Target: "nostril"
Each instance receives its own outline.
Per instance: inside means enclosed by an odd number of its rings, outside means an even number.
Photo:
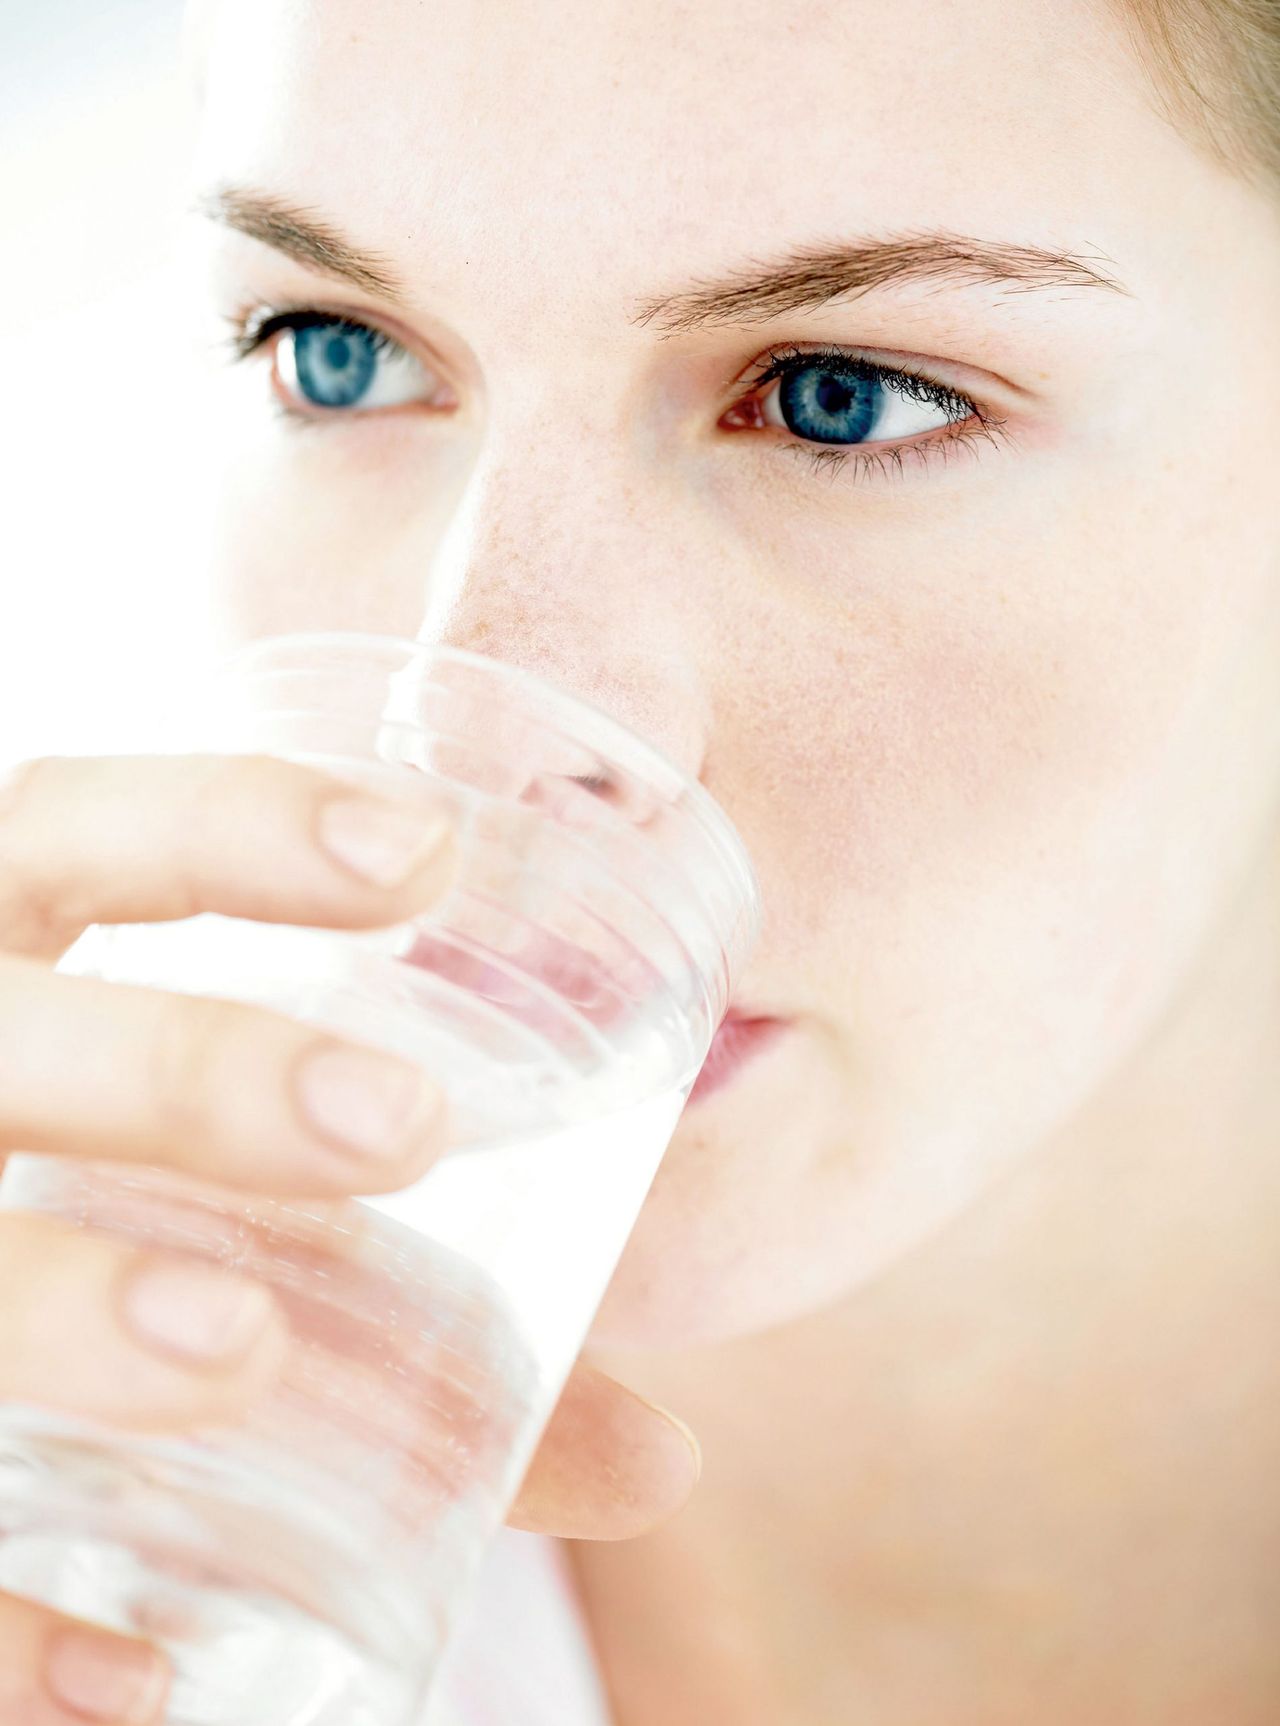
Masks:
[[[635,825],[643,825],[652,812],[653,798],[629,773],[606,769],[595,773],[566,776],[567,780]]]
[[[648,828],[659,816],[666,805],[663,795],[656,786],[646,783],[625,767],[602,763],[598,769],[590,773],[563,775],[563,782],[580,790],[588,797],[602,803],[614,813],[638,829]]]

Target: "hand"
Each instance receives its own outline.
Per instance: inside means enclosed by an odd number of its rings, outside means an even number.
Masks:
[[[17,1149],[163,1166],[257,1193],[342,1196],[399,1189],[421,1176],[447,1145],[447,1099],[411,1065],[360,1048],[264,1008],[55,973],[51,967],[90,923],[157,922],[213,912],[260,921],[355,929],[399,923],[444,894],[457,863],[450,829],[428,856],[402,857],[403,879],[378,885],[326,844],[334,808],[355,799],[365,815],[378,801],[305,766],[268,756],[40,758],[0,778],[0,1161]],[[97,1237],[55,1217],[0,1212],[0,1398],[44,1405],[139,1430],[173,1431],[236,1418],[273,1379],[286,1349],[287,1327],[270,1291],[230,1272]],[[578,1362],[509,1517],[512,1526],[574,1538],[625,1539],[666,1520],[691,1492],[698,1466],[680,1428],[615,1381]],[[163,1657],[144,1642],[103,1632],[0,1594],[0,1726],[61,1726],[88,1713],[123,1726],[147,1726],[162,1718],[169,1677]],[[376,1160],[307,1113],[305,1079],[350,1057],[366,1080],[390,1079],[359,1113],[366,1123],[385,1110]],[[132,1669],[139,1694],[133,1703],[110,1675]]]

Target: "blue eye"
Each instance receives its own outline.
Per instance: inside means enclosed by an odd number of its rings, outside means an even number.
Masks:
[[[924,378],[886,368],[854,356],[797,355],[776,359],[760,382],[777,380],[778,388],[761,405],[764,423],[781,425],[802,439],[829,446],[907,440],[970,418],[974,405],[949,389]]]
[[[386,341],[370,330],[336,324],[330,324],[295,330],[292,343],[294,371],[299,392],[313,405],[323,407],[355,407],[365,393],[376,369],[379,340],[385,347]]]
[[[814,471],[829,477],[846,465],[859,477],[901,477],[908,463],[925,466],[937,457],[945,462],[953,451],[1002,438],[1006,421],[960,391],[921,370],[888,365],[849,348],[785,345],[769,349],[735,388],[746,390],[716,422],[723,431],[758,432],[778,427],[792,434],[792,442],[769,441],[768,448],[808,457]]]
[[[441,382],[423,362],[382,331],[349,318],[312,309],[300,309],[249,321],[235,320],[231,345],[238,359],[246,359],[278,334],[274,357],[277,387],[287,400],[283,412],[297,418],[351,417],[354,413],[409,404],[441,405]]]

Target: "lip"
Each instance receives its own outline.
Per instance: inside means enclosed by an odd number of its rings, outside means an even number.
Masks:
[[[689,1094],[688,1106],[718,1092],[731,1082],[754,1057],[772,1044],[789,1026],[789,1020],[747,1013],[736,1009],[726,1014],[714,1036],[705,1061]]]
[[[646,965],[643,971],[608,971],[597,959],[539,931],[516,958],[514,975],[422,927],[416,931],[411,949],[401,956],[404,963],[453,982],[495,1004],[535,1032],[556,1038],[565,1031],[564,1008],[607,1030],[661,985],[661,975]],[[761,1052],[789,1027],[792,1021],[734,1006],[722,1018],[686,1102],[700,1101],[726,1086],[756,1054]],[[556,991],[562,1004],[558,1006],[543,996],[538,985]]]

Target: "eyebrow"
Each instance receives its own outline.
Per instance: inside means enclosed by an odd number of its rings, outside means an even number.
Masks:
[[[359,249],[319,214],[278,197],[246,189],[224,186],[199,194],[192,205],[193,212],[269,246],[321,273],[347,282],[397,304],[407,304],[408,293],[389,260],[375,252]]]
[[[704,281],[641,302],[632,322],[656,325],[669,336],[717,325],[746,325],[821,307],[880,288],[914,284],[995,286],[1014,292],[1086,288],[1127,295],[1129,290],[1082,254],[1031,245],[990,241],[936,230],[828,246],[796,248],[766,265],[754,265],[718,280]],[[193,212],[264,243],[315,270],[402,305],[409,301],[407,288],[386,256],[356,247],[321,215],[277,197],[243,188],[220,187],[196,197]]]
[[[817,310],[833,302],[881,288],[914,284],[995,286],[1018,292],[1094,287],[1128,296],[1127,288],[1080,255],[1031,245],[1005,243],[933,231],[819,247],[797,248],[768,265],[756,266],[717,281],[706,282],[645,302],[637,322],[655,322],[669,334],[684,333],[711,325],[741,325],[772,320],[783,314]]]

